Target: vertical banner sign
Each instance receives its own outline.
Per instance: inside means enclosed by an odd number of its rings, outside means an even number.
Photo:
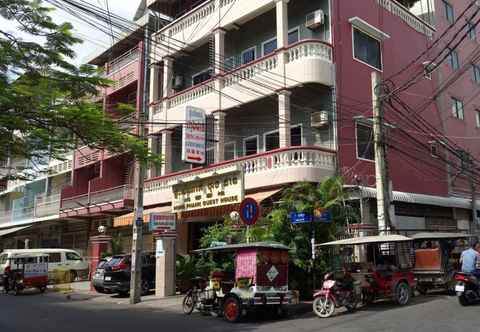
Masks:
[[[189,106],[185,106],[185,124],[183,124],[182,151],[182,161],[194,164],[205,164],[206,160],[206,118],[205,111],[202,109]]]

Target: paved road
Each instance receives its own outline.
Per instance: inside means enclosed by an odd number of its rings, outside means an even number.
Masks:
[[[203,317],[198,314],[187,317],[182,314],[178,305],[160,308],[144,304],[133,308],[125,304],[126,300],[107,298],[73,297],[69,299],[62,295],[49,293],[44,295],[0,296],[0,332],[83,332],[110,331],[123,332],[158,331],[178,331],[182,332],[205,331],[253,332],[272,331],[278,332],[297,331],[307,332],[314,331],[353,331],[357,332],[366,331],[416,331],[429,332],[452,331],[480,331],[480,306],[461,308],[455,297],[450,297],[443,295],[433,295],[415,298],[414,303],[406,307],[397,307],[392,304],[376,304],[368,308],[363,308],[353,314],[342,313],[330,319],[317,319],[311,312],[279,321],[269,320],[261,317],[238,324],[229,324],[218,318]]]

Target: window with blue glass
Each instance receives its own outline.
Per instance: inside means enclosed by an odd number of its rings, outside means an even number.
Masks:
[[[354,53],[354,58],[375,68],[382,71],[382,64],[381,45],[380,41],[363,32],[359,30],[354,28],[353,31]]]
[[[449,64],[453,70],[458,70],[460,67],[460,65],[458,53],[456,50],[451,50],[449,54],[448,59]]]
[[[265,56],[274,52],[277,48],[277,39],[275,38],[272,39],[263,43],[262,47],[263,49],[263,56]]]
[[[192,76],[192,81],[193,85],[196,85],[208,80],[213,76],[213,70],[210,68],[206,70],[196,74],[197,75]]]
[[[445,16],[449,23],[452,24],[455,22],[454,10],[453,7],[448,1],[444,0],[443,0],[445,11]]]
[[[299,35],[299,29],[297,28],[290,31],[289,30],[288,37],[288,44],[291,45],[296,43],[300,40]]]
[[[473,23],[469,21],[467,24],[467,27],[468,35],[471,40],[475,40],[476,38],[476,27]]]
[[[251,62],[255,60],[256,58],[256,49],[257,48],[253,47],[244,51],[243,51],[241,56],[242,58],[242,64],[246,64]]]

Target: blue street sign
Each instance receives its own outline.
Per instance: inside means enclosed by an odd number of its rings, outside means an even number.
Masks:
[[[290,215],[291,223],[293,224],[297,224],[308,223],[312,222],[312,215],[308,213],[304,213],[292,212]]]
[[[329,210],[323,210],[325,211],[320,211],[322,212],[318,215],[315,215],[314,220],[316,222],[330,223],[332,222],[332,218],[331,213]]]
[[[240,217],[244,224],[248,226],[250,226],[254,225],[257,221],[259,217],[260,213],[260,207],[256,200],[255,200],[251,198],[246,198],[241,202],[239,211]]]

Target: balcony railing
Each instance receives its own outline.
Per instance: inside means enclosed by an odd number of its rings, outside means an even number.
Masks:
[[[219,79],[223,80],[222,89],[229,88],[237,84],[242,84],[242,91],[249,87],[244,85],[251,79],[252,89],[261,89],[255,81],[256,77],[263,75],[263,79],[269,78],[273,81],[280,81],[280,77],[281,73],[278,67],[280,50],[271,54],[234,69],[218,77],[215,77],[202,83],[189,88],[166,98],[167,104],[166,108],[172,108],[196,101],[201,98],[215,92],[215,80]],[[320,62],[315,62],[314,67],[321,64],[331,65],[333,61],[333,49],[331,45],[319,40],[303,40],[299,42],[289,46],[286,51],[288,64],[304,60],[311,59],[320,60]],[[302,74],[297,71],[293,73],[288,72],[289,68],[287,68],[287,84],[294,86],[302,83]],[[281,86],[276,86],[265,90],[265,93],[272,93]],[[309,72],[305,72],[304,76],[306,81],[310,82]],[[225,98],[228,99],[224,106],[231,102],[230,98]],[[329,81],[329,79],[325,79],[318,82]],[[163,110],[153,112],[157,114]],[[204,104],[211,104],[209,101]],[[250,99],[252,94],[249,94]]]
[[[394,0],[377,0],[378,4],[394,15],[397,16],[408,25],[417,31],[431,38],[435,32],[434,28],[426,22],[411,12],[405,7],[396,1]]]
[[[53,195],[40,195],[36,197],[35,204],[35,208],[34,212],[36,218],[42,218],[57,215],[59,214],[60,204],[60,194]]]
[[[129,199],[133,199],[133,192],[131,187],[127,185],[123,185],[117,187],[95,192],[93,192],[77,196],[64,199],[61,202],[61,211],[70,210],[85,207],[89,207]]]
[[[130,50],[122,55],[111,61],[108,66],[108,71],[107,76],[109,76],[117,72],[131,63],[137,61],[139,58],[139,50],[140,49],[137,48]]]
[[[243,170],[245,178],[245,189],[252,189],[301,181],[312,180],[319,180],[324,176],[329,176],[334,174],[336,164],[335,152],[330,150],[317,147],[290,147],[228,161],[196,170],[191,170],[175,173],[146,181],[144,188],[146,205],[168,202],[171,200],[172,186],[180,181],[214,171],[221,173],[222,169],[228,169],[235,168],[239,170]]]

